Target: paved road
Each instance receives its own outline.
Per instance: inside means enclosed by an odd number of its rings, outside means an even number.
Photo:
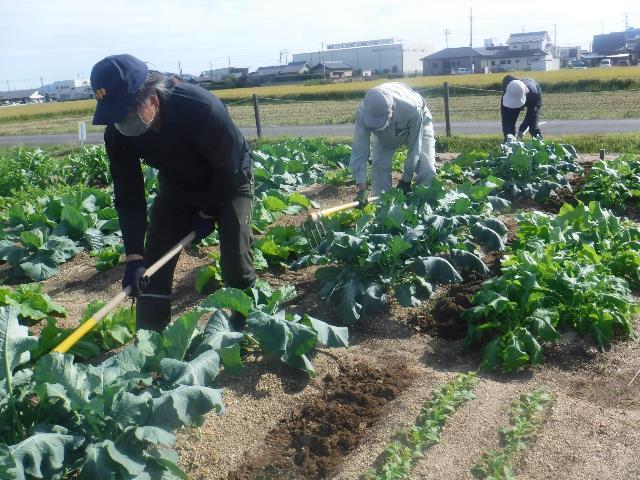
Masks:
[[[587,134],[640,132],[640,119],[618,119],[614,120],[549,120],[540,125],[543,133],[552,134]],[[353,132],[353,124],[340,125],[268,126],[263,127],[263,136],[270,137],[275,137],[287,135],[300,136],[351,136]],[[23,144],[35,145],[77,143],[78,139],[77,134],[54,134],[50,135],[14,136],[0,136],[0,146],[9,146]],[[501,132],[500,122],[496,121],[473,121],[469,122],[452,122],[451,127],[452,134],[468,135],[473,134],[497,134]],[[102,133],[89,133],[87,137],[87,143],[102,143]],[[248,137],[256,137],[255,128],[241,127],[243,134]],[[444,123],[435,123],[436,134],[443,134],[445,129]]]

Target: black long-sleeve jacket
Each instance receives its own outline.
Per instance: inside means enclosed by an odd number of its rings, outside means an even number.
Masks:
[[[528,78],[519,79],[511,75],[506,75],[503,80],[503,96],[506,91],[507,85],[514,80],[521,80],[527,87],[528,91],[526,97],[525,104],[519,109],[520,111],[526,107],[527,111],[521,125],[518,132],[523,133],[528,126],[533,134],[539,133],[538,126],[538,113],[542,106],[542,90],[539,84],[534,79]]]
[[[186,83],[180,83],[171,88],[170,94],[160,96],[160,127],[158,132],[151,130],[137,137],[127,137],[118,132],[113,125],[106,127],[104,138],[114,185],[114,199],[119,218],[126,254],[143,254],[147,212],[141,161],[158,169],[159,182],[166,193],[176,196],[176,201],[190,204],[206,213],[214,214],[219,204],[232,193],[233,178],[238,172],[251,166],[251,160],[248,146],[242,134],[232,121],[225,106],[219,99],[203,88]]]

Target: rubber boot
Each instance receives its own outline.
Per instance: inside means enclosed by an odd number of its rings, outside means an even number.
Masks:
[[[142,294],[137,297],[136,306],[136,326],[138,330],[142,329],[155,331],[161,333],[170,321],[171,315],[171,299],[169,295],[147,294]]]

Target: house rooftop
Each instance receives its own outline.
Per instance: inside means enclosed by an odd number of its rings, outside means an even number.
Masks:
[[[510,35],[507,41],[508,44],[512,43],[525,42],[529,42],[544,41],[548,39],[549,35],[547,31],[540,31],[538,32],[530,32],[514,33]]]

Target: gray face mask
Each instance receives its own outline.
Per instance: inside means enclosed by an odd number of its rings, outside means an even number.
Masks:
[[[138,113],[137,109],[133,109],[122,121],[114,124],[115,128],[122,134],[129,137],[139,136],[147,132],[151,126],[153,118],[148,122],[144,122]]]

